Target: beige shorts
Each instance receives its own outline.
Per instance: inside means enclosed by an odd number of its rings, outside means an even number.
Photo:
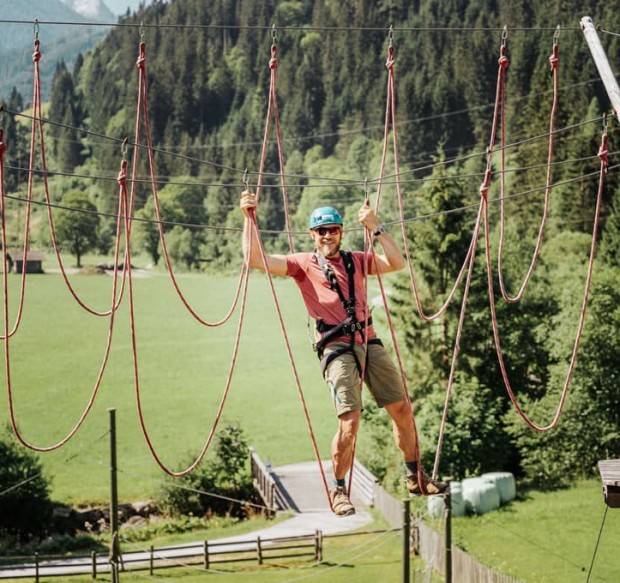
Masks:
[[[376,343],[368,344],[368,357],[366,364],[364,381],[379,407],[400,401],[406,398],[405,390],[400,372],[390,357],[383,345]],[[346,412],[362,410],[362,398],[359,373],[355,359],[351,351],[347,351],[334,359],[328,366],[325,372],[325,379],[332,396],[338,417]],[[323,356],[341,348],[349,346],[348,343],[336,342],[325,347]],[[365,357],[364,346],[355,344],[355,352],[360,363],[364,367]]]

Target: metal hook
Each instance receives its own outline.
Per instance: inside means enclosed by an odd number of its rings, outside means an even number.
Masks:
[[[275,45],[277,38],[277,29],[275,23],[273,23],[271,32],[273,45],[274,43]]]
[[[121,151],[122,159],[123,161],[127,161],[128,143],[128,137],[125,137],[121,144]]]
[[[394,29],[393,24],[391,24],[389,29],[388,34],[389,45],[391,48],[393,44],[394,34]]]
[[[364,182],[364,187],[365,201],[368,205],[369,203],[369,192],[368,181],[368,177],[365,177]]]
[[[35,38],[35,40],[38,40],[39,36],[39,22],[36,18],[33,24],[33,31]]]
[[[144,40],[145,32],[145,27],[143,19],[140,24],[139,32],[140,36],[140,40],[142,41]]]
[[[603,134],[606,136],[608,132],[608,125],[607,112],[604,112],[602,117],[603,121]]]
[[[246,191],[250,190],[249,189],[249,175],[248,168],[245,168],[244,172],[243,173],[243,178],[242,178],[245,188]]]
[[[561,28],[559,24],[558,24],[554,33],[553,39],[554,45],[557,44],[560,34],[560,30]]]
[[[507,25],[504,25],[503,31],[502,34],[502,45],[505,46],[507,41],[508,31]]]

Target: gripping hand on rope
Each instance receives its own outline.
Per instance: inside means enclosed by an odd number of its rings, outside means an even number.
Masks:
[[[375,213],[367,200],[359,210],[358,215],[359,221],[379,243],[383,252],[383,255],[376,255],[371,269],[370,274],[374,275],[378,272],[382,274],[402,270],[405,266],[405,261],[401,251],[396,243],[389,233],[381,226]]]
[[[261,251],[262,244],[259,238],[259,233],[256,221],[256,216],[257,200],[255,194],[247,190],[241,193],[240,208],[245,218],[242,244],[245,258],[249,255],[249,267],[264,270],[267,268],[272,275],[285,276],[287,272],[287,264],[285,255],[265,255],[264,260]]]

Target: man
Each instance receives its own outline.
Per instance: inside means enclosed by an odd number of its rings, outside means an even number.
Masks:
[[[378,405],[385,408],[392,419],[395,442],[404,454],[408,489],[411,494],[438,494],[446,490],[446,485],[427,476],[421,468],[412,411],[399,371],[376,336],[369,313],[364,285],[364,274],[383,274],[403,269],[405,261],[393,238],[380,226],[373,210],[367,202],[359,209],[359,221],[378,241],[382,251],[374,256],[361,252],[340,252],[344,222],[334,207],[319,207],[310,216],[310,235],[315,247],[315,253],[267,254],[267,268],[272,275],[293,277],[299,288],[309,313],[317,321],[317,347],[324,377],[331,391],[339,421],[331,451],[335,486],[329,493],[334,514],[345,516],[355,513],[344,481],[353,464],[354,446],[362,410],[361,381],[362,376]],[[256,207],[256,197],[246,190],[241,196],[240,207],[245,217],[243,247],[251,268],[265,269],[256,235],[250,246],[251,216]]]

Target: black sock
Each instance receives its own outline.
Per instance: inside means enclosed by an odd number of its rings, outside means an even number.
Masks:
[[[333,482],[336,487],[345,487],[345,480],[344,478],[342,479],[334,479]]]
[[[418,468],[418,461],[406,461],[405,464],[406,468],[406,472],[408,476],[417,476]]]

